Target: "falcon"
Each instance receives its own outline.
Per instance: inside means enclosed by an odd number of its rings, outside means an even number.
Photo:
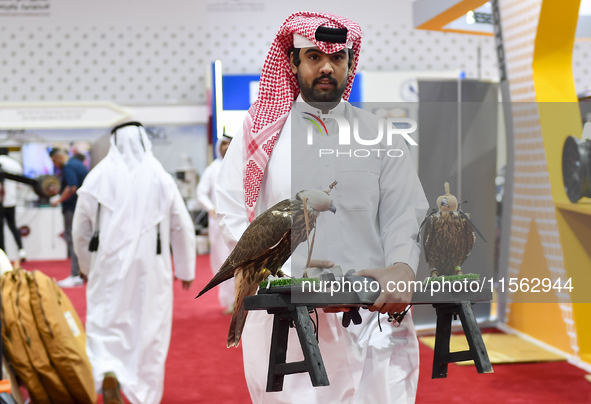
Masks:
[[[217,273],[198,295],[198,297],[222,282],[234,277],[236,287],[234,308],[227,340],[227,347],[238,346],[247,314],[244,308],[244,298],[256,293],[259,283],[271,275],[281,277],[285,276],[281,270],[282,266],[287,260],[298,245],[307,240],[310,232],[315,226],[316,220],[321,212],[328,211],[336,213],[336,209],[329,194],[330,189],[326,191],[319,190],[301,191],[292,198],[281,201],[257,217],[248,227],[227,259]]]
[[[482,237],[471,221],[469,215],[461,210],[456,197],[450,193],[449,183],[444,183],[445,195],[439,196],[437,200],[437,208],[432,209],[421,225],[423,229],[422,237],[426,260],[429,265],[431,277],[457,275],[462,274],[461,266],[470,253],[475,241],[475,230]]]

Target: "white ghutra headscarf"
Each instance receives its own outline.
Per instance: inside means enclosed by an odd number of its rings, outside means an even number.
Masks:
[[[111,146],[108,154],[88,175],[78,192],[88,194],[97,199],[101,209],[109,209],[112,213],[108,223],[101,223],[100,232],[101,251],[106,254],[111,254],[132,242],[139,239],[142,234],[162,221],[167,213],[165,209],[171,205],[166,201],[174,196],[164,192],[164,184],[173,180],[152,153],[152,145],[143,126],[128,125],[116,130],[110,137]]]

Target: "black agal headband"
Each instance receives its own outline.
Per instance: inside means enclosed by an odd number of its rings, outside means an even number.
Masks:
[[[318,41],[334,43],[347,43],[347,32],[348,32],[347,28],[334,28],[319,26],[315,33],[315,39]]]
[[[141,123],[134,121],[131,122],[129,122],[123,123],[114,127],[111,131],[111,135],[114,135],[114,142],[116,146],[117,144],[117,136],[116,132],[120,129],[124,127],[130,126],[134,126],[138,127],[138,131],[141,144],[145,152],[145,147],[141,134],[141,132],[139,132],[139,128],[144,126]]]

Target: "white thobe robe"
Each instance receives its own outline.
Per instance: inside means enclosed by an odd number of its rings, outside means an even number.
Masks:
[[[193,223],[173,179],[150,154],[151,163],[136,163],[128,172],[112,142],[111,150],[108,156],[91,171],[78,192],[78,200],[73,222],[73,241],[82,272],[88,275],[86,328],[87,336],[87,351],[93,370],[96,389],[100,391],[104,374],[110,371],[115,372],[123,392],[133,404],[155,404],[160,402],[163,394],[165,363],[171,337],[173,301],[173,276],[171,264],[171,245],[173,252],[175,274],[180,280],[194,280],[196,260],[196,243]],[[96,226],[98,202],[100,204],[100,244],[97,252],[89,253],[89,243]],[[156,254],[158,222],[161,241],[161,254]],[[118,144],[124,144],[123,128],[118,133]],[[148,138],[144,136],[143,141],[148,151],[150,146]]]
[[[229,255],[230,251],[226,245],[220,229],[216,219],[216,215],[211,213],[215,210],[216,205],[215,192],[215,187],[222,163],[223,158],[217,158],[206,168],[201,177],[197,190],[197,199],[201,206],[208,211],[209,216],[208,225],[208,231],[210,243],[210,265],[212,273],[215,275]],[[218,297],[221,305],[224,309],[233,308],[234,300],[234,283],[230,280],[218,285]]]
[[[315,151],[300,145],[306,140],[292,138],[292,128],[296,128],[300,138],[306,135],[308,122],[303,119],[302,111],[319,116],[322,112],[303,102],[296,101],[276,143],[266,169],[256,207],[257,215],[284,199],[293,197],[297,191],[304,189],[324,189],[336,179],[339,185],[330,193],[337,208],[337,214],[323,213],[318,219],[313,258],[333,260],[345,270],[379,268],[399,262],[408,264],[416,273],[421,249],[415,240],[420,222],[429,207],[404,140],[396,135],[391,146],[386,146],[386,139],[375,149],[402,149],[406,155],[400,158],[385,157],[385,152],[367,159],[337,157],[336,153],[318,157],[318,147],[328,149],[347,149],[338,145],[337,124],[332,118],[323,120],[330,136],[314,135]],[[263,311],[249,311],[242,337],[245,375],[253,403],[320,403],[324,404],[399,403],[413,403],[416,395],[419,359],[418,343],[411,316],[407,315],[398,329],[387,322],[387,316],[380,316],[383,333],[378,330],[378,314],[361,309],[363,324],[346,328],[341,325],[342,314],[326,314],[319,310],[319,345],[330,382],[328,387],[312,387],[308,374],[285,375],[283,392],[265,392],[273,316]],[[216,191],[219,222],[229,247],[233,248],[248,225],[243,192],[244,148],[242,136],[236,136],[223,161],[222,172],[234,175],[220,175]],[[331,113],[343,114],[351,123],[353,116],[359,115],[359,132],[367,139],[376,138],[378,117],[341,102]],[[305,260],[305,242],[282,268],[288,275],[301,276]],[[290,329],[287,362],[303,360],[296,332]]]

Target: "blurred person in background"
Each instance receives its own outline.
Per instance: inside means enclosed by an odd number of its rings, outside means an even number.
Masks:
[[[87,295],[86,344],[97,390],[102,390],[105,404],[122,404],[119,387],[132,404],[159,404],[163,394],[165,364],[171,336],[173,301],[173,272],[171,261],[173,257],[175,276],[182,281],[183,289],[188,290],[195,276],[196,256],[196,243],[194,225],[175,182],[153,155],[151,143],[143,127],[137,123],[127,123],[114,128],[109,153],[90,173],[78,192],[79,196],[73,224],[74,247],[79,259],[81,271],[88,276]]]
[[[80,274],[78,259],[73,249],[72,236],[72,223],[77,201],[77,197],[76,193],[82,184],[89,171],[80,160],[75,158],[70,158],[66,152],[62,150],[54,148],[49,154],[55,167],[59,169],[61,173],[61,185],[60,196],[52,201],[52,206],[56,207],[61,203],[64,220],[64,238],[67,244],[68,250],[68,254],[71,259],[71,271],[70,276],[58,282],[59,287],[70,287],[81,286],[84,282]]]
[[[208,232],[210,243],[210,266],[213,273],[215,275],[229,255],[230,251],[226,245],[216,219],[216,213],[215,208],[216,204],[215,193],[215,188],[220,171],[223,159],[230,144],[232,138],[224,132],[223,136],[216,143],[216,154],[217,158],[206,168],[198,185],[197,190],[197,197],[199,204],[209,213],[208,222]],[[224,314],[232,314],[234,302],[234,282],[224,282],[218,286],[218,297]]]

